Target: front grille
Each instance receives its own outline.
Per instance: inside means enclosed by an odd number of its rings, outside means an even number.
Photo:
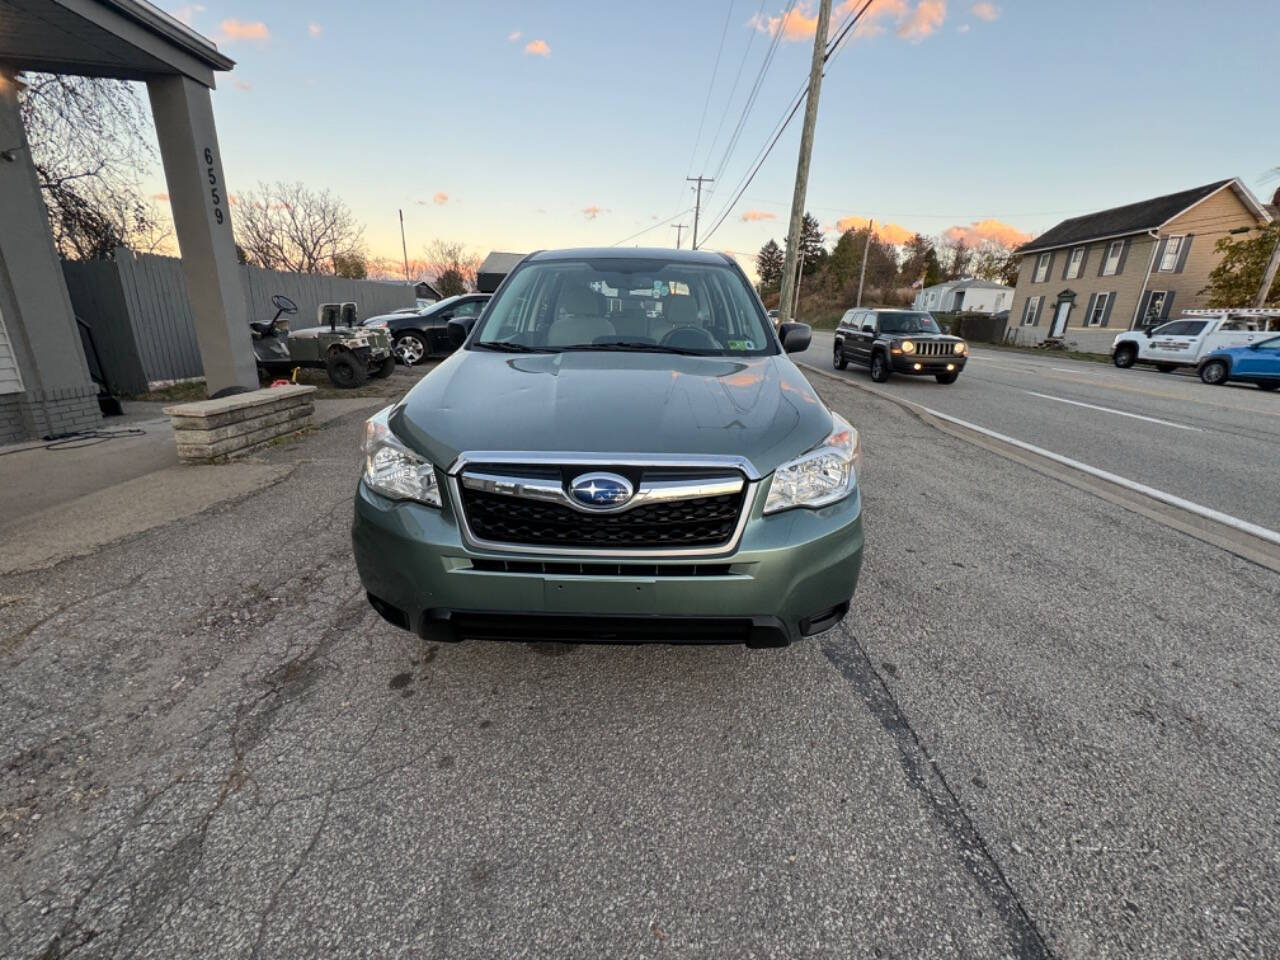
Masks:
[[[948,341],[939,341],[919,340],[915,342],[916,348],[914,353],[918,356],[953,356],[955,352],[955,343]]]
[[[646,504],[617,514],[593,515],[560,505],[462,487],[461,492],[463,509],[474,537],[484,541],[543,547],[622,549],[715,547],[729,542],[737,526],[747,489],[728,495]]]

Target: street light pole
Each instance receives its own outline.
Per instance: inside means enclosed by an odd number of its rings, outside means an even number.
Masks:
[[[411,283],[407,260],[407,246],[405,242],[404,222],[402,209],[398,210],[399,215],[400,229],[402,240],[402,251],[405,277],[406,283]]]
[[[1278,235],[1276,244],[1272,251],[1270,259],[1264,273],[1262,282],[1255,296],[1253,304],[1255,308],[1265,307],[1267,297],[1275,281],[1277,273],[1280,268],[1280,235]]]
[[[677,239],[676,248],[677,250],[681,249],[681,241],[683,229],[687,228],[687,225],[681,224],[676,224],[671,227],[677,230]]]
[[[780,324],[791,320],[793,288],[799,278],[795,274],[799,253],[799,244],[816,120],[831,10],[831,0],[821,0],[817,20],[804,121],[801,137],[786,251],[786,258],[780,294]]]

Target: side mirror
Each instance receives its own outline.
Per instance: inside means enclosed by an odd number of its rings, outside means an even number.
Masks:
[[[810,325],[799,322],[788,322],[780,327],[779,332],[784,350],[788,353],[804,352],[810,345],[812,337],[812,329]]]
[[[450,343],[454,349],[461,347],[471,332],[476,322],[477,317],[467,317],[448,321],[447,330]]]

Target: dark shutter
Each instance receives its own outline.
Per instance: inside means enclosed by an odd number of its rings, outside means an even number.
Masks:
[[[1087,266],[1089,247],[1085,244],[1081,262],[1078,277],[1082,279],[1086,276],[1085,270]]]
[[[1160,319],[1162,321],[1167,320],[1171,313],[1171,309],[1175,296],[1175,291],[1169,289],[1166,294]]]
[[[1193,238],[1194,234],[1189,234],[1184,236],[1181,243],[1178,257],[1174,272],[1178,273],[1182,273],[1186,262]]]
[[[1065,261],[1063,266],[1061,279],[1065,281],[1068,279],[1067,275],[1073,256],[1073,248],[1067,248]]]
[[[1090,324],[1094,308],[1098,294],[1095,293],[1090,295],[1087,308],[1080,326],[1086,327]]]
[[[1045,298],[1044,297],[1040,297],[1037,302],[1033,320],[1033,325],[1038,327]]]
[[[1102,277],[1106,268],[1110,247],[1112,241],[1107,241],[1102,244],[1099,266],[1097,273],[1097,277]]]
[[[1131,239],[1126,238],[1123,242],[1121,252],[1116,271],[1116,275],[1122,274],[1124,270],[1127,257],[1132,241]]]
[[[1100,324],[1103,328],[1109,326],[1109,321],[1116,297],[1114,292],[1108,296],[1105,308]]]
[[[1152,291],[1144,291],[1140,299],[1137,314],[1137,325],[1144,325],[1147,321],[1147,313],[1152,295]]]

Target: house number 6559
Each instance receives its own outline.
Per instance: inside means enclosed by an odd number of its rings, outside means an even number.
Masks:
[[[225,217],[222,207],[222,199],[220,195],[218,178],[215,169],[214,158],[211,148],[205,147],[204,152],[204,158],[207,169],[207,177],[210,188],[210,196],[212,200],[214,216],[217,223],[221,224],[225,222]]]

